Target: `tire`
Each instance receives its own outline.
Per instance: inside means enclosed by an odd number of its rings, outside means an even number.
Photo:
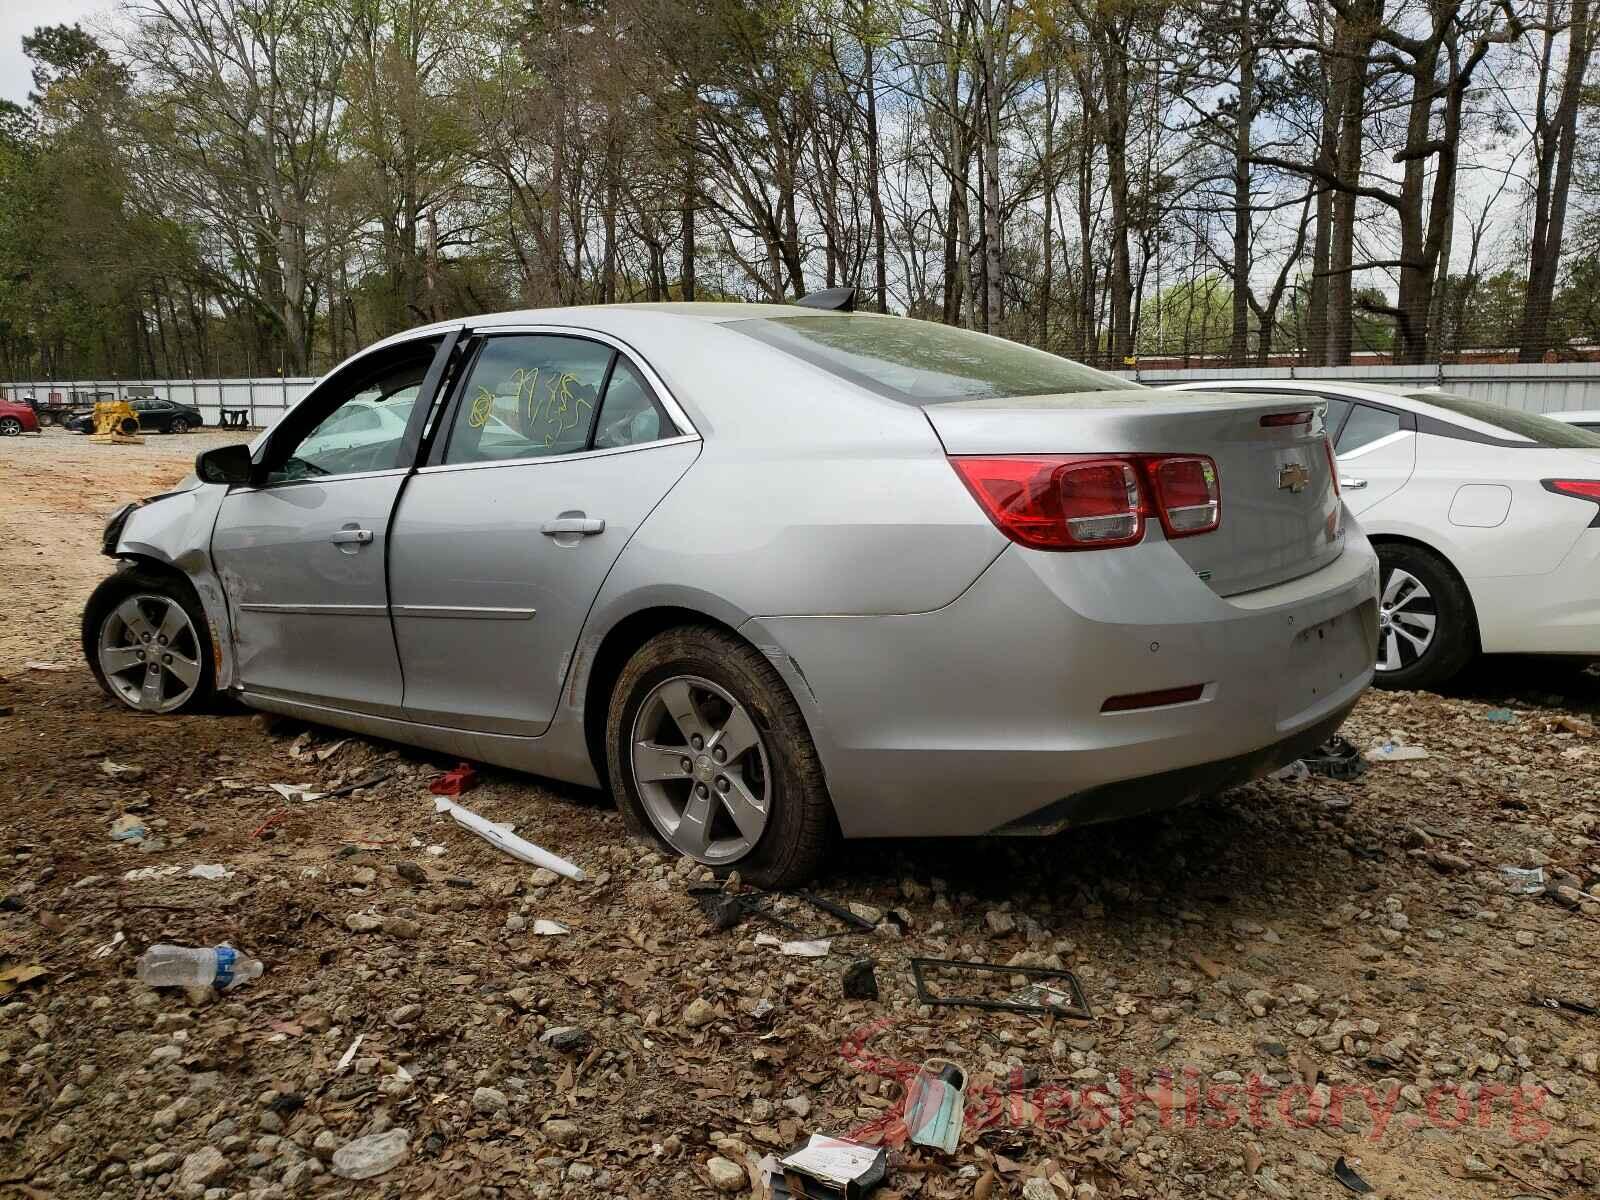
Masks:
[[[22,422],[17,418],[12,416],[0,417],[0,436],[12,437],[20,435],[23,431]]]
[[[724,630],[706,626],[686,626],[665,631],[644,644],[625,665],[612,691],[606,722],[606,754],[611,788],[629,831],[671,853],[686,854],[722,873],[737,870],[742,878],[762,888],[784,888],[806,880],[817,872],[833,830],[833,813],[820,761],[798,706],[772,664],[754,648]],[[656,761],[666,763],[666,775],[640,782],[634,735],[655,748]],[[750,742],[750,749],[725,762],[711,758],[722,740]],[[710,814],[702,824],[686,817],[697,789]],[[759,834],[748,836],[759,810],[738,800],[764,790]],[[686,722],[677,718],[681,683],[694,708]],[[703,749],[694,746],[687,728],[714,731]],[[684,848],[698,841],[690,830],[706,829],[702,852]],[[673,807],[681,809],[676,829],[670,828]],[[750,720],[746,726],[731,706],[736,704]],[[691,766],[684,772],[671,765],[675,759]]]
[[[1474,608],[1464,584],[1443,558],[1425,547],[1402,543],[1380,543],[1376,546],[1380,567],[1380,617],[1377,686],[1399,690],[1432,689],[1456,676],[1479,652]],[[1432,635],[1420,649],[1416,642],[1426,631],[1419,617],[1432,619]],[[1397,654],[1399,667],[1385,667]],[[1420,591],[1406,580],[1420,584]]]
[[[172,434],[179,435],[186,434],[189,429],[188,421],[180,416],[172,420],[168,427],[168,432]]]
[[[86,604],[82,624],[82,647],[94,677],[106,694],[134,711],[164,714],[195,711],[211,704],[215,697],[215,663],[209,629],[200,600],[187,580],[172,574],[135,566],[107,578],[95,590]],[[157,654],[165,664],[159,672],[159,691],[147,686],[147,663]],[[138,613],[150,638],[144,638],[124,614]],[[163,618],[175,607],[186,621],[173,617],[171,625]],[[158,638],[168,636],[171,641],[159,644]],[[142,661],[133,661],[136,654],[145,656]]]

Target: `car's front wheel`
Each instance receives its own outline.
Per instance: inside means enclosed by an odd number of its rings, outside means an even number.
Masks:
[[[214,696],[215,666],[205,618],[197,596],[186,580],[136,567],[111,576],[95,589],[85,609],[82,634],[84,650],[93,674],[106,693],[136,711],[165,714],[198,708]]]
[[[1380,569],[1379,635],[1376,684],[1389,688],[1409,690],[1437,687],[1456,675],[1476,653],[1477,641],[1473,608],[1466,587],[1440,556],[1423,547],[1404,543],[1380,543],[1377,547]]]
[[[771,663],[755,649],[725,631],[705,626],[689,626],[665,631],[644,644],[627,663],[614,687],[608,711],[606,738],[609,777],[621,812],[631,832],[718,870],[738,870],[743,878],[761,887],[785,887],[809,878],[820,865],[832,827],[832,814],[819,759],[798,706]]]
[[[22,423],[18,418],[11,416],[0,417],[0,436],[19,436],[23,431]]]

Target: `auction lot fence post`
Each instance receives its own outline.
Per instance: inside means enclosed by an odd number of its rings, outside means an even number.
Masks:
[[[1423,389],[1436,388],[1534,413],[1600,408],[1600,363],[1564,364],[1477,364],[1404,367],[1364,366],[1329,368],[1137,367],[1116,374],[1153,386],[1189,381],[1215,382],[1224,388],[1229,380],[1326,379]],[[68,399],[72,391],[111,391],[121,398],[130,386],[152,388],[157,396],[196,407],[204,413],[207,425],[219,425],[221,409],[248,411],[250,426],[271,426],[317,382],[314,378],[263,377],[234,379],[145,380],[43,380],[7,382],[2,385],[11,398],[34,397],[43,403],[52,391]]]

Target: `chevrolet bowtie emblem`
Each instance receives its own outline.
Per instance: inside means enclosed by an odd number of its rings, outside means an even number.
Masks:
[[[1297,463],[1284,465],[1279,471],[1278,486],[1279,490],[1289,490],[1293,493],[1301,493],[1310,483],[1310,474],[1306,467]]]

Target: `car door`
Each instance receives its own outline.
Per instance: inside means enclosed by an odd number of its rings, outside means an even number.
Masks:
[[[280,422],[257,455],[258,483],[233,489],[221,505],[212,540],[213,560],[229,601],[240,683],[248,691],[388,717],[401,714],[402,678],[389,617],[385,566],[390,520],[406,476],[414,467],[427,405],[410,403],[420,392],[432,396],[454,338],[427,337],[380,349],[338,370]],[[387,440],[348,447],[325,434],[345,421],[349,411],[393,401],[406,403],[412,419]]]
[[[140,431],[155,431],[159,429],[159,414],[155,408],[156,402],[148,399],[138,399],[129,402],[138,420]]]
[[[552,719],[580,631],[597,592],[628,539],[693,461],[701,445],[656,378],[624,349],[598,336],[566,331],[526,331],[484,335],[473,348],[428,464],[409,482],[396,513],[389,554],[392,611],[405,681],[405,714],[415,721],[483,732],[530,736],[542,733]]]
[[[1401,410],[1358,400],[1353,402],[1335,441],[1342,496],[1350,511],[1358,516],[1399,492],[1413,474],[1416,462],[1416,434],[1414,418]]]

